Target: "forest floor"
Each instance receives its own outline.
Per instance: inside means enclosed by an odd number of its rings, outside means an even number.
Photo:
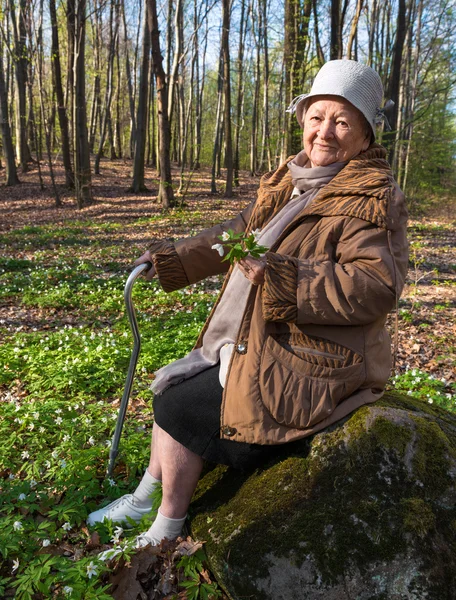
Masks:
[[[3,504],[0,515],[0,597],[48,598],[39,589],[53,589],[53,598],[114,598],[129,600],[144,592],[148,598],[187,598],[190,593],[216,590],[199,552],[200,544],[189,539],[132,555],[130,570],[126,569],[132,550],[120,545],[119,536],[110,524],[88,532],[84,518],[105,496],[112,500],[133,489],[147,458],[147,444],[139,447],[152,428],[150,373],[190,349],[218,293],[223,278],[216,276],[180,292],[164,294],[157,283],[136,282],[134,296],[143,342],[132,399],[122,435],[122,450],[112,480],[105,477],[109,445],[131,349],[131,335],[124,314],[122,290],[134,259],[142,254],[151,238],[187,236],[235,215],[255,197],[259,179],[244,172],[233,199],[223,199],[223,179],[218,180],[219,194],[210,194],[210,170],[195,173],[184,199],[179,198],[179,207],[165,212],[156,201],[158,182],[156,171],[146,169],[146,184],[150,191],[140,194],[129,194],[131,161],[101,161],[101,175],[93,177],[95,203],[79,211],[72,197],[61,187],[63,206],[56,209],[47,171],[43,170],[47,188],[41,191],[36,168],[20,176],[22,184],[12,188],[0,187],[0,447],[0,492]],[[456,412],[456,206],[447,201],[444,213],[409,219],[410,260],[406,286],[399,304],[397,368],[389,386]],[[100,551],[118,550],[117,562],[100,559]],[[394,335],[395,317],[388,318],[388,329]],[[111,584],[116,592],[103,592]],[[64,180],[60,169],[57,180]]]

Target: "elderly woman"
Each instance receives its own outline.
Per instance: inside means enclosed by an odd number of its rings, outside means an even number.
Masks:
[[[378,73],[355,61],[339,60],[326,63],[317,75],[310,93],[299,97],[293,107],[303,131],[303,151],[261,180],[258,198],[234,219],[177,243],[158,241],[135,263],[152,262],[147,278],[157,275],[165,291],[172,291],[229,269],[214,249],[223,231],[248,232],[259,229],[258,242],[270,248],[262,260],[248,257],[229,270],[220,295],[192,353],[157,371],[153,387],[156,395],[150,463],[136,491],[89,515],[89,525],[110,517],[113,521],[138,520],[151,509],[150,493],[162,481],[164,498],[152,527],[137,539],[140,546],[179,536],[204,460],[244,468],[273,455],[279,445],[314,434],[361,406],[381,398],[391,367],[390,339],[384,327],[387,314],[395,305],[403,287],[407,264],[406,211],[404,200],[385,158],[386,150],[374,142],[383,91]]]

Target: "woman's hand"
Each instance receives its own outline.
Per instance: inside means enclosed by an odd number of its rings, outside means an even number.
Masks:
[[[254,285],[260,285],[264,283],[264,273],[266,265],[266,260],[262,259],[256,259],[250,256],[248,256],[238,261],[238,264],[240,269],[246,278]]]
[[[148,281],[152,280],[156,273],[155,267],[153,266],[152,255],[148,249],[145,253],[134,262],[135,267],[148,262],[152,265],[151,266],[145,273],[145,276]]]

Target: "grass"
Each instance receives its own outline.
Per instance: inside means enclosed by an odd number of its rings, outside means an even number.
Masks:
[[[110,562],[100,560],[90,548],[90,536],[84,526],[87,515],[103,499],[113,500],[134,488],[147,463],[152,423],[150,374],[160,366],[183,355],[191,349],[214,301],[216,291],[199,284],[171,294],[163,293],[157,282],[136,281],[133,293],[143,344],[135,378],[133,398],[125,423],[120,456],[112,479],[105,476],[112,436],[132,346],[132,337],[124,312],[123,291],[127,274],[124,263],[114,261],[104,262],[104,256],[112,257],[116,246],[90,246],[93,258],[77,258],[99,231],[114,231],[116,227],[77,222],[68,227],[54,226],[25,227],[2,236],[3,249],[0,268],[3,283],[0,293],[0,303],[39,317],[36,322],[26,317],[17,326],[4,319],[0,324],[0,385],[2,391],[0,405],[0,491],[1,495],[0,514],[0,597],[13,592],[17,600],[42,598],[111,599],[106,582]],[[149,526],[147,520],[128,533],[122,544],[117,540],[118,557],[128,557],[132,551],[129,541]],[[97,526],[102,544],[109,544],[114,534],[112,524]]]

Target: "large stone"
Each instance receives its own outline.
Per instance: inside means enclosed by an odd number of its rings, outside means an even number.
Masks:
[[[192,536],[205,541],[210,568],[231,600],[272,600],[456,600],[456,415],[400,394],[389,393],[379,402],[361,408],[341,422],[307,440],[283,447],[278,458],[255,472],[241,474],[225,467],[217,467],[202,478],[192,508]]]

